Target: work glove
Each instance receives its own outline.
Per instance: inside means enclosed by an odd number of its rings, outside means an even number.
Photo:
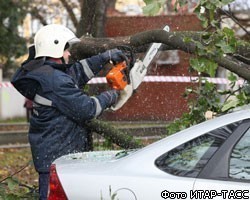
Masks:
[[[99,100],[101,106],[103,110],[107,108],[109,108],[117,102],[120,94],[121,93],[117,90],[109,90],[104,92],[103,92],[99,95],[97,97]]]
[[[103,92],[105,98],[107,98],[109,106],[107,107],[109,107],[116,103],[119,97],[120,93],[118,90],[111,90]]]
[[[119,95],[117,101],[111,106],[111,110],[115,111],[123,107],[123,106],[129,99],[132,96],[133,92],[133,88],[131,83],[127,85],[124,89],[119,91]]]
[[[108,50],[103,53],[102,53],[80,61],[83,65],[83,63],[88,65],[84,67],[89,67],[92,71],[95,76],[107,63],[112,62],[114,65],[123,61],[127,61],[128,59],[122,51],[117,49],[110,49],[112,50]]]
[[[117,49],[110,49],[112,50],[108,50],[103,53],[100,54],[100,56],[102,59],[105,65],[106,64],[109,62],[113,62],[111,63],[115,64],[119,63],[123,61],[127,61],[128,59],[122,51]]]

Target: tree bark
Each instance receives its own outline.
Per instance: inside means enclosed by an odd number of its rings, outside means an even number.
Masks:
[[[104,26],[106,18],[105,14],[108,6],[108,0],[82,0],[81,3],[81,17],[78,24],[77,25],[77,30],[76,34],[78,37],[82,35],[91,35],[95,37],[104,37]]]

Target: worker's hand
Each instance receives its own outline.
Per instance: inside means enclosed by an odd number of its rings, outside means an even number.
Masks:
[[[100,55],[105,64],[109,62],[113,63],[114,64],[120,63],[120,62],[124,61],[128,61],[128,59],[126,55],[120,50],[116,49],[110,49],[112,50],[108,50],[101,54]]]
[[[96,102],[96,110],[95,117],[99,116],[105,110],[116,104],[118,100],[120,93],[118,90],[111,90],[103,92],[102,93],[94,97],[90,97]]]
[[[132,95],[133,93],[133,89],[132,84],[128,84],[123,90],[120,90],[119,96],[115,104],[111,106],[111,110],[115,111],[121,108],[129,99]]]
[[[108,103],[108,107],[109,107],[117,103],[118,99],[120,95],[120,92],[117,90],[108,90],[110,91],[106,91],[102,93],[102,95],[106,100]]]
[[[95,75],[109,62],[114,64],[115,65],[123,61],[127,61],[128,59],[124,53],[120,50],[116,49],[110,49],[112,50],[108,50],[103,53],[93,56],[92,56],[89,58],[81,60],[80,62],[83,66],[85,69],[85,67],[90,68],[94,75]],[[90,78],[92,78],[91,76]]]

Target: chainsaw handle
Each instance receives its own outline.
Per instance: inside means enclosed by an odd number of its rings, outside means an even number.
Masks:
[[[123,90],[125,88],[129,81],[129,74],[127,66],[127,64],[124,60],[123,62],[117,64],[110,70],[106,76],[106,79],[109,86],[113,89],[119,90]]]
[[[132,47],[124,45],[119,45],[121,46],[117,46],[117,49],[121,50],[125,55],[126,56],[126,60],[125,58],[127,65],[129,72],[130,70],[134,65],[134,64],[136,61],[136,57],[134,52],[132,48]]]

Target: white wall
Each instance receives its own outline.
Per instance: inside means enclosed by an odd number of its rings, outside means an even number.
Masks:
[[[12,86],[8,82],[6,83],[2,82],[2,87],[0,87],[0,119],[7,119],[17,117],[25,117],[26,115],[26,110],[23,106],[25,101],[25,98]]]

